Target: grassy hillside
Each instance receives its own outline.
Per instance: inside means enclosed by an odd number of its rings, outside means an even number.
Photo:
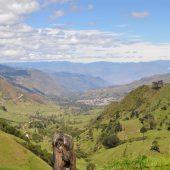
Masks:
[[[102,111],[100,109],[88,110],[73,106],[71,107],[67,106],[63,107],[52,104],[43,104],[26,101],[15,103],[11,101],[7,101],[4,105],[7,110],[8,111],[0,110],[0,117],[10,120],[10,124],[21,131],[22,134],[29,133],[31,143],[41,145],[42,149],[47,149],[48,152],[52,152],[51,147],[51,140],[52,136],[55,131],[62,131],[71,134],[75,140],[75,148],[77,156],[77,166],[79,170],[86,170],[87,166],[96,166],[97,169],[104,167],[109,170],[114,169],[125,169],[125,164],[130,162],[127,169],[131,170],[130,165],[134,165],[135,162],[144,162],[147,167],[153,167],[152,169],[157,167],[161,170],[166,170],[167,166],[169,169],[170,151],[169,147],[170,139],[170,84],[166,84],[165,86],[159,89],[152,89],[152,87],[144,85],[130,92],[124,99],[119,102],[114,102],[109,105]],[[154,140],[156,143],[157,150],[151,150],[154,144]],[[145,127],[146,131],[141,134],[141,127]]]
[[[105,169],[110,170],[113,168],[122,169],[126,169],[125,166],[129,170],[135,168],[131,166],[136,161],[144,161],[146,166],[152,169],[168,170],[170,167],[169,161],[170,159],[170,150],[169,146],[170,140],[170,127],[169,129],[170,121],[170,84],[168,84],[163,87],[159,89],[152,89],[151,86],[142,86],[134,90],[127,95],[122,101],[118,102],[114,102],[105,108],[105,109],[102,113],[94,122],[90,124],[86,131],[80,135],[80,139],[78,140],[76,145],[84,154],[86,162],[86,165],[90,163],[94,164],[98,169],[106,165]],[[113,134],[118,137],[119,141],[113,146],[109,145],[116,138],[112,136]],[[143,133],[141,133],[141,129],[143,127],[147,130]],[[156,149],[150,150],[154,146],[155,147],[154,141],[156,141]],[[141,156],[145,154],[146,160],[140,160],[144,158]],[[104,142],[107,138],[107,145],[104,146]],[[128,161],[130,165],[125,165]],[[108,139],[109,135],[112,138]]]
[[[0,154],[0,170],[35,170],[33,169],[51,170],[51,167],[48,165],[43,161],[32,153],[16,142],[17,138],[11,135],[9,135],[1,131],[0,132]]]
[[[169,104],[170,95],[169,90],[170,92],[170,84],[166,84],[163,88],[159,89],[153,89],[149,86],[142,86],[136,89],[131,92],[120,102],[115,104],[115,103],[110,104],[105,110],[103,116],[108,116],[108,115],[112,116],[117,112],[121,117],[122,118],[130,119],[131,118],[137,117],[141,118],[144,116],[149,115],[151,114],[156,120],[158,125],[158,121],[165,119],[165,117],[169,117],[170,102]],[[168,121],[168,120],[169,119],[165,120]]]
[[[53,136],[54,132],[58,131],[62,131],[72,135],[75,139],[83,131],[84,131],[87,125],[91,120],[96,118],[101,111],[98,109],[84,111],[77,107],[62,107],[57,105],[51,104],[45,104],[30,102],[28,101],[15,103],[12,101],[5,101],[4,105],[7,111],[0,109],[0,118],[6,119],[9,124],[14,127],[18,130],[23,134],[29,134],[30,140],[33,144],[42,146],[41,148],[46,150],[50,153],[52,153],[51,141]],[[86,167],[86,163],[84,159],[78,159],[77,163],[80,170],[81,168]]]

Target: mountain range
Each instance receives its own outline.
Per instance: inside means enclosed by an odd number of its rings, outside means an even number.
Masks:
[[[0,65],[0,76],[7,81],[16,88],[24,92],[34,94],[52,99],[56,101],[66,100],[68,101],[78,99],[84,100],[88,99],[103,98],[111,97],[116,100],[119,100],[124,97],[127,93],[136,88],[144,84],[149,85],[154,81],[162,80],[165,82],[170,82],[170,75],[169,71],[170,61],[153,61],[155,62],[127,63],[118,63],[104,62],[88,63],[84,64],[82,63],[60,62],[36,62],[14,63],[7,63],[4,65]]]
[[[35,95],[46,97],[50,99],[57,100],[63,100],[78,93],[87,91],[88,90],[108,86],[108,83],[102,79],[98,77],[83,75],[75,73],[66,73],[62,72],[58,73],[49,73],[41,71],[36,69],[28,68],[17,68],[1,65],[0,66],[0,75],[1,85],[3,81],[4,82],[9,83],[11,88],[13,85],[13,87],[25,93]]]
[[[86,99],[105,98],[113,97],[115,100],[119,100],[121,99],[125,96],[131,91],[135,89],[140,86],[145,85],[152,85],[152,82],[157,82],[155,81],[163,80],[164,83],[170,83],[170,73],[166,73],[168,74],[160,74],[152,76],[145,77],[137,81],[133,81],[133,82],[128,84],[117,86],[111,86],[106,88],[102,88],[93,90],[90,90],[84,93],[80,96],[80,98],[85,100]]]
[[[166,61],[162,60],[160,61],[145,62],[133,63],[121,63],[105,62],[83,63],[75,63],[62,61],[36,62],[11,63],[6,63],[6,65],[14,67],[25,68],[37,69],[43,71],[43,72],[54,73],[59,72],[74,73],[88,76],[99,77],[107,82],[111,85],[117,85],[130,83],[133,81],[138,80],[142,78],[147,76],[151,76],[157,74],[161,74],[168,73],[170,72],[169,67],[170,69],[170,60]]]

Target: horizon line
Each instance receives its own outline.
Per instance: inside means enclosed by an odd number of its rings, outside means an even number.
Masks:
[[[50,62],[48,63],[53,62],[64,62],[71,63],[80,64],[84,64],[99,63],[144,63],[157,62],[166,61],[170,61],[170,59],[160,59],[158,60],[141,61],[105,61],[107,60],[93,61],[86,62],[82,61],[81,63],[81,61],[65,60],[31,60],[31,61],[29,60],[25,61],[27,60],[23,61],[0,61],[0,64],[4,64],[15,63],[19,63],[17,64],[22,63],[41,63]]]

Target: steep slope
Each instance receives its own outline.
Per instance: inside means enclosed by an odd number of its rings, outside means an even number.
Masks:
[[[68,95],[70,93],[55,81],[47,74],[43,72],[38,70],[28,69],[18,69],[9,67],[2,65],[0,65],[0,76],[11,84],[18,89],[23,92],[32,93],[51,98],[56,98],[60,97],[64,95]]]
[[[91,89],[95,89],[97,88],[104,87],[108,86],[108,83],[102,79],[98,77],[89,76],[80,74],[61,72],[56,73],[52,74],[52,78],[57,82],[63,87],[73,92],[84,92]]]
[[[123,159],[127,159],[131,160],[136,158],[141,155],[146,155],[149,160],[147,164],[148,167],[154,167],[158,166],[162,170],[170,167],[169,163],[168,165],[170,152],[169,148],[170,136],[170,113],[169,115],[170,107],[170,84],[166,84],[163,88],[157,89],[152,89],[152,87],[147,85],[141,86],[134,90],[129,93],[124,99],[119,102],[113,102],[105,108],[103,112],[95,120],[90,123],[86,132],[82,133],[78,142],[77,147],[81,148],[82,152],[91,155],[87,158],[92,161],[91,162],[95,164],[97,168],[101,168],[105,164]],[[152,147],[154,141],[158,142],[159,152],[155,150],[151,150],[151,145]],[[118,137],[119,141],[115,138],[112,137],[112,135],[116,135]],[[141,133],[141,129],[143,127],[145,128],[145,132]],[[117,141],[117,143],[111,146],[110,143],[114,142]],[[103,144],[106,139],[108,143]],[[129,168],[130,170],[134,168]],[[117,169],[121,169],[121,167]]]
[[[1,78],[0,81],[0,87],[1,97],[4,99],[10,99],[14,101],[17,101],[19,97],[21,94],[22,93],[18,94],[20,93],[9,83],[4,79]]]
[[[141,86],[134,90],[129,93],[124,99],[117,103],[114,102],[112,103],[108,106],[105,109],[103,116],[112,116],[117,113],[119,113],[119,116],[121,116],[121,118],[125,116],[130,118],[137,117],[137,116],[140,117],[147,114],[151,114],[155,117],[160,115],[161,112],[162,114],[163,115],[159,118],[164,120],[164,116],[168,116],[168,110],[170,110],[169,100],[170,98],[170,92],[169,94],[170,88],[170,84],[167,84],[163,87],[159,89],[152,89],[152,87],[150,86],[145,85]]]
[[[41,103],[46,103],[47,101],[48,100],[44,97],[42,97],[38,95],[30,93],[23,92],[19,90],[10,83],[3,78],[0,78],[0,100],[2,104],[4,101],[8,101],[10,100],[14,102],[27,101],[29,101]]]
[[[170,73],[165,74],[156,75],[149,77],[145,77],[139,80],[140,81],[135,81],[129,84],[122,85],[118,86],[115,86],[93,90],[88,91],[82,94],[80,98],[83,99],[88,99],[103,98],[112,97],[116,100],[120,100],[121,99],[127,94],[131,91],[142,85],[150,85],[153,83],[151,82],[162,80],[165,82],[163,83],[170,83]]]
[[[41,95],[50,97],[50,98],[54,97],[59,97],[65,94],[66,94],[66,89],[59,85],[55,82],[54,82],[52,78],[45,73],[42,72],[37,70],[25,70],[27,71],[27,75],[25,76],[15,76],[15,78],[12,82],[14,85],[20,89],[27,91],[25,92],[30,92]]]
[[[109,84],[108,83],[99,77],[95,77],[86,75],[72,73],[60,72],[52,74],[34,69],[30,69],[12,68],[6,66],[0,65],[0,76],[5,79],[18,89],[22,91],[23,92],[32,93],[47,97],[51,99],[58,100],[68,99],[71,96],[75,95],[75,93],[85,92],[85,91],[101,87],[105,87]]]
[[[11,170],[40,170],[38,169],[45,170],[51,170],[51,167],[49,166],[43,161],[35,155],[16,142],[16,138],[13,136],[0,131],[0,154],[0,169],[5,168],[3,169],[8,168]]]

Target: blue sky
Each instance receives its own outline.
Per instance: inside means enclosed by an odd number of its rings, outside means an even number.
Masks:
[[[169,19],[170,13],[169,6],[170,8],[170,0],[78,0],[76,1],[71,1],[67,3],[52,3],[27,17],[26,23],[34,27],[51,27],[55,25],[64,25],[68,28],[79,30],[90,29],[97,29],[103,31],[122,32],[126,32],[130,34],[136,34],[142,36],[145,40],[153,42],[166,42],[170,41],[170,23]],[[65,15],[51,19],[48,18],[53,15],[54,12],[59,10],[63,11]],[[143,17],[133,17],[132,14],[133,12],[140,13],[148,12],[148,15]],[[71,9],[75,7],[75,10]]]
[[[32,60],[36,61],[41,60],[67,60],[77,62],[107,61],[122,62],[131,62],[146,61],[166,59],[170,59],[170,23],[169,19],[170,15],[170,0],[24,0],[20,1],[16,0],[0,0],[0,36],[1,40],[0,47],[0,61],[8,60],[9,61],[25,61]]]

